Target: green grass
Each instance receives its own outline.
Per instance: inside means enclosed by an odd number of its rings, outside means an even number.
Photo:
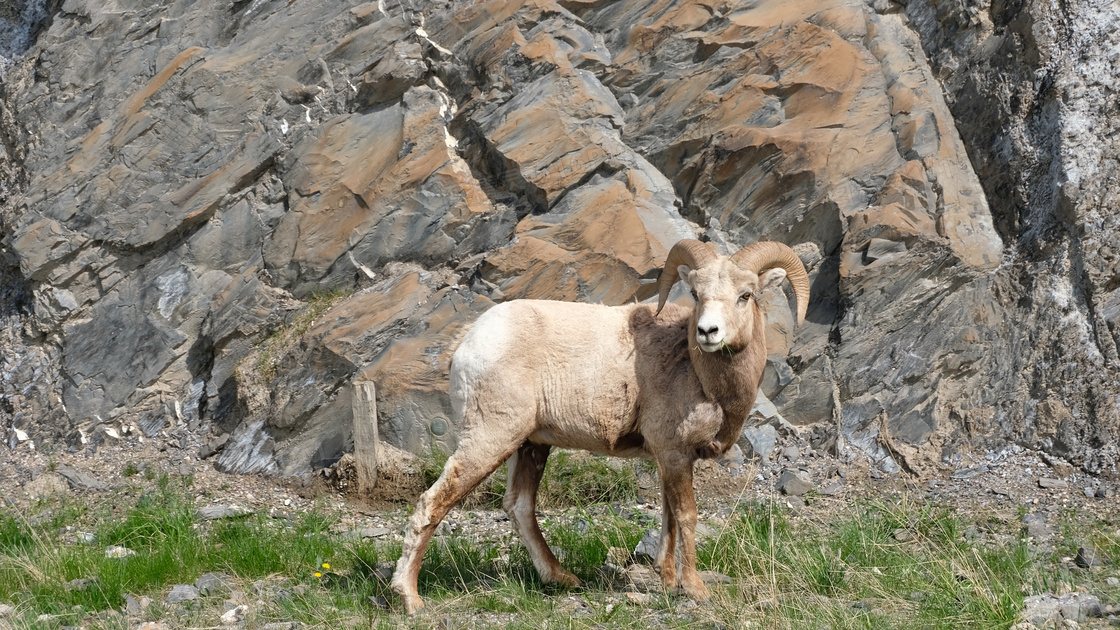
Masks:
[[[611,505],[628,482],[605,482],[592,476],[625,475],[625,471],[598,469],[558,452],[550,480],[560,498],[607,496],[610,500],[548,511],[540,520],[545,537],[583,584],[574,591],[542,584],[521,542],[508,534],[479,542],[470,519],[459,533],[436,537],[424,559],[418,584],[431,612],[414,620],[368,606],[371,595],[396,602],[377,569],[400,556],[400,543],[360,541],[332,532],[341,514],[322,507],[286,520],[259,515],[206,523],[196,520],[189,479],[160,477],[146,487],[123,492],[108,506],[84,508],[76,504],[38,505],[30,516],[0,510],[0,601],[17,607],[16,627],[82,625],[92,628],[132,628],[122,619],[86,616],[91,612],[122,608],[125,593],[154,599],[148,618],[166,618],[172,626],[214,627],[221,612],[220,598],[186,614],[161,601],[173,584],[190,584],[205,572],[225,572],[255,602],[250,627],[274,621],[297,621],[316,628],[429,626],[443,618],[492,625],[493,617],[508,627],[702,627],[823,628],[1008,628],[1016,622],[1027,594],[1057,591],[1060,582],[1086,584],[1103,598],[1120,596],[1103,582],[1115,569],[1073,574],[1052,554],[1035,554],[1018,536],[976,537],[969,527],[1017,532],[1018,520],[971,522],[968,514],[911,499],[858,501],[822,521],[796,516],[779,504],[765,501],[742,501],[712,523],[718,535],[699,541],[699,568],[729,575],[732,583],[713,587],[712,602],[697,605],[677,595],[654,592],[646,604],[627,604],[625,584],[603,569],[610,547],[632,549],[655,520],[633,513],[615,514]],[[1084,524],[1058,543],[1064,550],[1078,541],[1092,542],[1103,556],[1120,555],[1120,531],[1107,519]],[[137,553],[127,558],[105,558],[106,545],[124,545]],[[69,580],[95,577],[97,582],[86,590],[66,590]],[[74,542],[76,531],[94,531],[95,543]],[[35,620],[42,614],[54,615],[46,626]],[[601,496],[582,487],[608,489]],[[271,594],[258,596],[255,582]]]
[[[580,508],[602,503],[632,502],[638,498],[638,481],[633,462],[628,461],[621,465],[612,465],[604,458],[581,452],[553,450],[548,459],[537,495],[538,508],[547,509],[576,507]],[[470,507],[500,508],[506,491],[507,469],[504,465],[480,484],[464,503]],[[424,486],[429,487],[440,477],[449,455],[441,451],[433,451],[432,455],[421,462],[421,472]]]
[[[306,304],[289,322],[273,331],[260,345],[256,354],[256,358],[252,360],[253,370],[260,379],[266,382],[273,379],[277,375],[278,361],[287,348],[306,333],[314,322],[341,300],[353,293],[353,289],[337,288],[332,290],[318,291],[308,296]]]

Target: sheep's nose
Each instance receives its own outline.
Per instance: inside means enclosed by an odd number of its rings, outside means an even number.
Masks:
[[[719,331],[719,325],[713,325],[706,329],[698,325],[697,329],[700,334],[706,337],[710,337],[716,335]]]

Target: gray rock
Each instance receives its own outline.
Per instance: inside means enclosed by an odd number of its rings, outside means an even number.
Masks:
[[[15,608],[7,604],[0,603],[0,619],[11,617],[15,614]]]
[[[222,596],[228,595],[232,591],[233,579],[231,576],[221,573],[210,572],[202,575],[196,581],[194,585],[200,594],[207,597]]]
[[[374,595],[367,597],[366,602],[373,608],[379,610],[389,610],[390,605],[387,599],[381,596]]]
[[[1040,627],[1059,625],[1063,619],[1079,623],[1085,623],[1091,619],[1102,616],[1102,609],[1099,599],[1094,596],[1082,593],[1069,593],[1058,597],[1047,595],[1040,595],[1030,596],[1025,599],[1023,616],[1029,622]]]
[[[722,467],[736,469],[740,468],[745,464],[745,459],[741,447],[737,444],[732,444],[732,446],[722,455],[717,459],[717,463]]]
[[[647,529],[641,540],[637,545],[632,553],[632,557],[635,562],[647,564],[651,564],[655,561],[658,551],[660,543],[660,531],[656,529]]]
[[[105,558],[126,558],[134,555],[138,552],[122,546],[114,545],[108,545],[105,550]]]
[[[801,496],[792,495],[784,497],[784,504],[791,509],[795,510],[799,510],[803,508],[807,505],[804,499]]]
[[[173,586],[170,592],[165,599],[166,602],[172,604],[195,601],[199,598],[199,591],[193,586],[180,584]]]
[[[1093,546],[1087,547],[1079,547],[1075,559],[1075,563],[1078,567],[1085,568],[1089,568],[1097,566],[1101,564],[1097,551]]]
[[[1097,499],[1104,499],[1113,497],[1115,493],[1113,489],[1102,485],[1097,487],[1095,495]]]
[[[125,609],[128,614],[133,616],[140,615],[143,611],[145,607],[141,600],[131,594],[126,593],[124,596],[125,602]],[[142,599],[148,599],[150,604],[150,599],[146,597]]]
[[[69,581],[65,587],[67,591],[83,591],[88,589],[97,585],[98,581],[98,578],[95,577],[91,578],[80,578]]]
[[[237,605],[224,611],[219,620],[222,625],[227,626],[235,626],[243,623],[248,611],[248,605]]]
[[[784,469],[775,485],[775,489],[787,495],[794,496],[801,496],[813,489],[813,485],[807,474],[800,471],[789,469]]]
[[[368,527],[356,530],[352,532],[352,535],[357,538],[364,539],[379,538],[389,534],[392,530],[382,527]]]
[[[988,465],[981,465],[975,467],[967,468],[954,471],[951,476],[952,479],[958,479],[962,480],[971,479],[989,471]]]
[[[778,431],[768,423],[757,427],[745,427],[742,431],[741,437],[738,443],[746,456],[753,457],[764,461],[768,460],[771,453],[775,447],[778,437]]]
[[[1068,487],[1068,483],[1064,480],[1048,478],[1042,477],[1044,478],[1039,478],[1038,483],[1039,487],[1050,489],[1064,489]]]
[[[646,565],[642,564],[630,564],[623,572],[623,577],[627,584],[636,591],[645,593],[658,591],[661,587],[661,581],[660,577],[653,569]]]
[[[252,510],[236,505],[219,504],[217,505],[205,506],[197,510],[197,517],[204,520],[214,520],[236,518],[243,517],[252,514]]]
[[[1046,538],[1052,534],[1052,529],[1046,522],[1045,516],[1037,513],[1024,515],[1022,522],[1028,536],[1038,539]]]
[[[788,446],[783,448],[781,452],[782,456],[791,461],[795,461],[799,459],[801,454],[800,449],[796,446]]]
[[[203,460],[213,456],[219,452],[228,444],[230,437],[229,433],[224,433],[209,440],[198,452],[198,459]]]
[[[837,496],[843,493],[845,488],[843,482],[835,482],[819,490],[819,494],[823,496]]]
[[[814,303],[804,326],[794,327],[785,300],[774,295],[767,338],[774,343],[764,394],[773,397],[774,413],[799,425],[838,424],[835,444],[865,453],[888,474],[899,464],[882,445],[892,439],[939,458],[930,435],[961,435],[968,426],[1046,449],[1092,472],[1115,466],[1118,336],[1120,289],[1115,283],[1120,227],[1111,162],[1073,156],[1116,155],[1119,125],[1109,96],[1093,86],[1109,85],[1116,9],[1107,3],[1072,0],[1059,12],[1042,3],[887,2],[820,5],[797,13],[778,2],[750,7],[751,35],[719,16],[700,30],[683,12],[661,15],[654,46],[642,34],[652,16],[642,1],[579,2],[578,14],[495,11],[489,20],[463,20],[456,3],[423,3],[424,38],[401,13],[341,9],[315,1],[270,12],[264,4],[207,1],[123,6],[99,13],[76,1],[18,40],[33,51],[5,67],[4,161],[0,168],[3,313],[21,333],[2,336],[0,380],[0,426],[63,439],[82,449],[97,417],[164,431],[169,422],[222,422],[231,440],[214,458],[221,469],[305,476],[347,448],[345,385],[357,375],[402,382],[381,401],[386,441],[417,452],[455,445],[447,423],[446,368],[455,336],[492,302],[451,284],[489,283],[491,298],[536,296],[619,304],[643,297],[671,242],[703,225],[717,245],[777,238],[800,246],[813,279]],[[313,292],[413,280],[385,269],[404,262],[432,268],[461,262],[463,273],[418,291],[386,285],[338,303],[272,358],[255,346]],[[757,88],[742,70],[755,49],[766,50],[777,99],[738,97]],[[842,39],[847,76],[831,104],[808,93],[836,78],[826,75]],[[265,366],[249,385],[234,377],[241,365]],[[1038,365],[1066,365],[1069,378],[1045,379]],[[527,39],[542,56],[530,64],[518,50]]]
[[[104,492],[109,490],[109,486],[93,477],[67,466],[59,466],[57,471],[75,490],[84,491]]]

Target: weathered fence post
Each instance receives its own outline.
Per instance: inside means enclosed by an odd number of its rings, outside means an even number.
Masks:
[[[354,381],[352,392],[352,404],[354,455],[356,467],[358,490],[359,494],[367,494],[376,484],[378,463],[378,431],[375,392],[375,383],[368,381]]]

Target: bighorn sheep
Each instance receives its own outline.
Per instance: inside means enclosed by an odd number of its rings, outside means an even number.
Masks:
[[[718,457],[734,443],[752,408],[765,366],[764,316],[755,299],[759,292],[788,278],[796,294],[798,323],[803,321],[809,297],[809,278],[797,255],[784,244],[769,242],[752,244],[726,258],[698,240],[682,240],[671,249],[659,279],[659,306],[636,304],[616,307],[551,301],[515,300],[498,305],[480,317],[453,356],[449,385],[453,409],[461,428],[459,447],[447,461],[440,478],[421,497],[409,522],[392,584],[409,613],[424,607],[416,586],[422,557],[440,520],[457,503],[508,458],[508,483],[503,505],[543,581],[578,586],[578,578],[562,567],[544,540],[535,516],[536,494],[551,447],[577,448],[615,456],[655,459],[662,479],[663,516],[661,540],[656,562],[665,589],[678,586],[675,548],[679,534],[681,553],[679,584],[688,596],[704,600],[709,594],[697,571],[694,535],[697,520],[692,469],[696,459]],[[695,305],[692,309],[665,302],[678,277],[691,287]]]

